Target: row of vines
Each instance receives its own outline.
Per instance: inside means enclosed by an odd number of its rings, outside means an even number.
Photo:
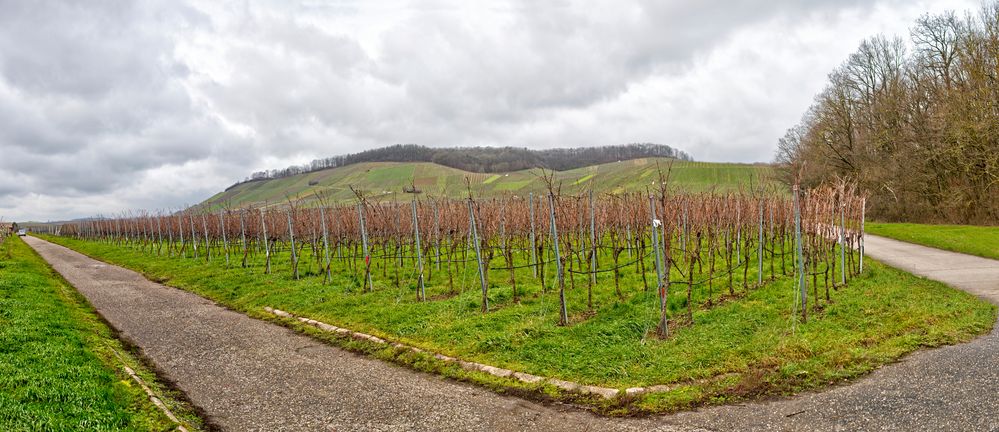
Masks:
[[[0,245],[3,245],[8,237],[14,234],[13,228],[12,224],[5,223],[1,218],[0,221]]]
[[[692,324],[695,307],[709,308],[783,277],[795,277],[795,315],[806,321],[809,312],[832,300],[832,294],[863,270],[863,231],[864,199],[847,183],[791,193],[681,194],[663,190],[651,193],[561,195],[555,187],[545,195],[462,200],[425,198],[404,202],[373,202],[359,193],[357,202],[303,208],[290,203],[279,208],[235,209],[207,212],[194,209],[170,214],[141,213],[112,218],[100,218],[60,227],[62,235],[136,248],[149,254],[178,259],[224,262],[225,268],[243,268],[267,273],[286,272],[289,278],[322,278],[324,283],[341,284],[345,294],[391,288],[409,290],[412,301],[436,301],[469,289],[481,290],[481,313],[490,312],[493,291],[502,289],[504,301],[516,303],[526,294],[525,286],[539,288],[537,294],[558,294],[559,325],[570,324],[567,295],[585,296],[587,308],[592,311],[595,289],[624,299],[636,292],[654,291],[658,310],[657,333],[665,338],[673,327]]]

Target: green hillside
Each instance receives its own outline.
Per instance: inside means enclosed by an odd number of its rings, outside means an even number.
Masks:
[[[283,178],[247,182],[215,195],[203,203],[215,209],[225,205],[236,207],[282,204],[289,197],[294,200],[313,201],[317,192],[327,194],[333,201],[347,201],[355,199],[350,186],[362,190],[370,197],[382,199],[409,199],[402,189],[413,184],[423,193],[419,196],[445,196],[457,198],[466,196],[465,177],[469,179],[474,195],[483,197],[535,193],[545,191],[544,182],[538,177],[540,170],[525,170],[499,174],[469,172],[426,162],[374,162],[361,163]],[[666,172],[670,159],[646,158],[604,164],[558,172],[555,178],[562,183],[562,192],[569,194],[584,192],[591,187],[598,193],[613,193],[644,190],[658,180],[657,164]],[[692,192],[748,190],[750,184],[758,185],[760,181],[770,182],[771,167],[764,165],[673,161],[670,183],[675,189]]]

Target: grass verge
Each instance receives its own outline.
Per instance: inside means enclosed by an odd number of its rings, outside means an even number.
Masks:
[[[999,226],[943,225],[939,225],[904,223],[880,223],[868,222],[865,227],[867,233],[936,248],[994,259],[999,259]]]
[[[200,294],[229,307],[261,318],[264,305],[447,355],[542,376],[615,388],[662,385],[669,390],[611,402],[579,401],[607,414],[659,413],[762,396],[785,395],[855,378],[915,350],[966,341],[992,329],[997,308],[966,293],[872,262],[865,273],[834,293],[831,302],[820,301],[806,324],[792,320],[793,288],[789,277],[756,289],[741,290],[712,308],[695,308],[694,326],[679,327],[667,341],[651,337],[657,314],[655,292],[642,290],[640,276],[623,275],[624,294],[619,296],[605,278],[594,290],[594,310],[588,310],[585,285],[568,291],[571,326],[557,327],[557,302],[554,291],[543,292],[526,281],[517,282],[522,299],[513,303],[510,286],[494,285],[490,291],[491,312],[479,313],[479,292],[472,288],[444,295],[445,286],[428,286],[429,302],[416,302],[411,284],[394,288],[377,284],[373,292],[359,292],[350,274],[334,275],[334,283],[325,286],[315,274],[295,281],[282,269],[264,275],[258,262],[249,268],[227,267],[218,257],[212,261],[160,257],[131,248],[65,238],[46,238],[101,260],[136,270],[153,280]],[[547,389],[518,386],[507,380],[467,373],[429,361],[424,357],[325,336],[331,342],[393,361],[498,388],[564,397]],[[318,334],[302,325],[298,330]],[[685,305],[670,303],[675,310]]]
[[[174,430],[176,425],[149,401],[145,393],[121,367],[123,361],[142,378],[189,429],[197,430],[201,422],[186,405],[179,401],[179,395],[157,383],[155,376],[122,344],[83,298],[19,238],[13,237],[7,240],[0,258],[0,430],[9,431],[35,430],[112,430],[163,431]]]

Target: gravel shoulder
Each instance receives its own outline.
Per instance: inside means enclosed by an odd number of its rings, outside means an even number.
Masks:
[[[969,343],[918,352],[879,370],[853,384],[785,399],[711,408],[668,416],[633,419],[607,419],[561,405],[544,405],[414,371],[347,352],[278,326],[231,311],[191,293],[148,281],[135,272],[97,261],[57,245],[30,237],[25,240],[86,297],[122,336],[142,349],[159,370],[209,416],[212,422],[227,430],[487,430],[492,431],[699,430],[999,430],[999,361],[999,328]],[[870,236],[866,242],[868,255],[895,267],[945,282],[999,304],[999,262]]]

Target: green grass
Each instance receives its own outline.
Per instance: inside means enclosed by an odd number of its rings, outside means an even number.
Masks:
[[[284,178],[244,183],[208,199],[203,203],[216,210],[226,204],[236,207],[240,206],[284,203],[287,197],[304,200],[307,204],[313,202],[316,192],[327,194],[334,202],[355,202],[355,196],[350,190],[351,186],[362,190],[376,200],[409,200],[412,196],[401,192],[414,181],[425,196],[460,198],[467,196],[466,176],[469,180],[473,193],[482,197],[491,197],[513,194],[541,193],[546,189],[536,170],[525,170],[493,174],[468,172],[431,163],[409,163],[379,162],[375,163],[362,163]],[[603,164],[558,172],[555,179],[562,184],[562,193],[579,194],[594,186],[596,193],[614,193],[644,191],[648,187],[655,189],[660,167],[665,172],[671,160],[659,158],[646,158]],[[676,190],[690,192],[734,192],[756,186],[762,181],[774,188],[782,189],[771,179],[772,169],[764,165],[673,161],[669,184]],[[318,181],[317,185],[309,186],[310,181]]]
[[[137,249],[72,239],[48,238],[97,258],[142,272],[152,279],[203,295],[234,309],[261,317],[264,305],[456,357],[545,376],[617,388],[663,384],[673,386],[671,391],[644,396],[608,410],[612,412],[667,412],[708,403],[719,403],[762,395],[786,394],[856,377],[916,349],[966,341],[989,330],[996,319],[995,307],[966,293],[871,262],[867,272],[832,294],[833,303],[822,301],[807,323],[792,324],[793,287],[787,276],[760,288],[744,290],[736,277],[736,297],[706,309],[706,287],[700,285],[694,293],[694,325],[677,329],[669,340],[652,337],[657,310],[655,289],[645,290],[641,277],[631,266],[621,273],[622,297],[615,294],[612,274],[602,274],[594,290],[594,311],[587,309],[586,278],[577,276],[574,289],[567,289],[571,326],[559,327],[557,292],[543,292],[526,268],[516,275],[522,301],[513,303],[507,271],[490,271],[490,312],[482,315],[474,265],[456,273],[453,290],[441,271],[428,275],[428,302],[415,301],[415,282],[409,261],[400,271],[400,283],[395,283],[395,265],[374,260],[375,291],[361,292],[359,275],[344,268],[336,269],[332,283],[324,286],[306,247],[302,263],[303,280],[291,280],[285,251],[276,258],[273,274],[263,274],[261,260],[253,259],[250,268],[227,268],[217,255],[213,261],[160,257]],[[675,288],[669,302],[670,313],[677,318],[687,308],[680,288]],[[711,297],[718,302],[725,282],[718,282]],[[756,279],[755,270],[750,270],[748,280]]]
[[[161,396],[166,394],[164,401],[190,424],[198,425],[198,420],[172,399],[171,393],[156,384],[155,379],[121,344],[82,298],[43,262],[19,237],[6,240],[0,260],[0,431],[50,430],[127,430],[140,431],[173,430],[175,425],[147,399],[146,394],[121,368],[122,361],[115,351]]]
[[[489,184],[501,178],[501,175],[498,174],[494,174],[482,182],[484,184]]]
[[[936,248],[994,259],[999,259],[999,226],[940,225],[935,225],[904,223],[878,223],[868,222],[865,227],[866,231],[872,234]]]

